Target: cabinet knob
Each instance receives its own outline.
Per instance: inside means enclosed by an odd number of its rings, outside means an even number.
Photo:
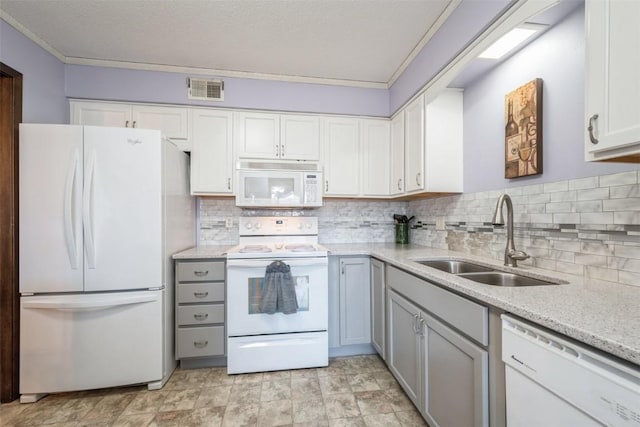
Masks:
[[[325,183],[325,192],[328,192],[328,180],[326,180]]]
[[[590,142],[595,145],[599,142],[597,138],[596,139],[593,133],[594,125],[594,121],[598,119],[599,115],[597,114],[593,114],[589,119],[589,125],[587,129],[589,134]]]
[[[138,122],[134,121],[133,120],[132,127],[132,128],[136,128],[136,123]]]
[[[416,185],[419,186],[420,186],[420,180],[421,174],[419,171],[416,175]]]
[[[417,313],[413,315],[413,323],[412,328],[415,335],[419,334],[419,314]]]
[[[275,150],[275,156],[278,157],[280,156],[279,151],[279,145],[276,145]]]
[[[129,127],[129,123],[128,119],[125,123],[125,127],[128,128]]]
[[[231,178],[229,177],[227,181],[228,186],[228,190],[231,190]]]
[[[285,156],[285,148],[284,143],[282,146],[281,144],[281,150],[280,155],[283,159]]]
[[[398,178],[398,182],[397,186],[399,191],[402,191],[401,183],[402,181],[401,177],[399,180]]]
[[[425,319],[421,317],[420,316],[419,327],[419,334],[420,336],[424,336],[424,329]]]

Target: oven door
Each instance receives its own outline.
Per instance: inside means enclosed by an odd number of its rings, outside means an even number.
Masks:
[[[276,259],[231,259],[227,261],[227,333],[229,337],[250,335],[297,332],[326,331],[328,324],[328,261],[326,257],[318,258],[298,258],[280,260],[290,266],[296,290],[298,311],[292,314],[275,313],[267,314],[260,312],[259,306],[266,269]]]

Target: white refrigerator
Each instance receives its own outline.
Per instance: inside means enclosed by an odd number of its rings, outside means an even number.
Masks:
[[[189,157],[157,131],[136,129],[65,125],[21,124],[19,148],[19,238],[20,336],[20,390],[22,402],[33,402],[48,393],[146,383],[150,389],[161,388],[175,368],[173,315],[174,281],[172,254],[195,244],[195,205],[189,191]]]

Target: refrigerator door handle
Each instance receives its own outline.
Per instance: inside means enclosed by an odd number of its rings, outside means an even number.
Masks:
[[[89,169],[87,179],[85,183],[85,189],[83,199],[83,216],[85,243],[87,254],[87,260],[88,268],[95,269],[96,267],[96,260],[94,234],[94,214],[93,207],[94,179],[96,163],[95,150],[91,155],[89,162],[88,169]]]
[[[89,299],[83,297],[79,298],[71,296],[67,298],[56,299],[48,297],[27,297],[23,299],[22,307],[32,309],[44,309],[62,311],[98,311],[122,306],[152,302],[157,301],[159,297],[157,293],[148,293],[148,294],[125,296],[113,294]]]
[[[72,164],[67,176],[65,188],[64,201],[64,222],[65,240],[67,251],[72,269],[78,269],[78,252],[77,237],[75,233],[75,223],[78,219],[74,217],[74,208],[77,201],[77,176],[79,165],[79,154],[77,150],[74,153]]]

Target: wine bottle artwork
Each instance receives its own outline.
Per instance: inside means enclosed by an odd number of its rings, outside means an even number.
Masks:
[[[507,94],[505,100],[505,178],[514,178],[542,173],[542,142],[541,138],[542,122],[542,79],[535,79]]]

